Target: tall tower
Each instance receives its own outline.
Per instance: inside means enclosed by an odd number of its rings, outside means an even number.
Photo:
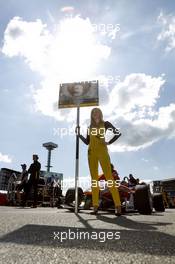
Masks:
[[[54,143],[50,142],[46,143],[44,143],[43,146],[44,147],[48,150],[48,154],[47,167],[46,165],[47,169],[47,172],[50,172],[50,168],[52,167],[51,164],[51,151],[54,149],[58,147],[58,145]]]

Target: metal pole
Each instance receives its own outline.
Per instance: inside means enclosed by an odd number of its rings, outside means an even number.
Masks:
[[[50,170],[51,164],[50,166],[51,162],[51,149],[48,149],[48,157],[47,168],[47,172],[50,172]]]
[[[75,172],[75,213],[78,214],[78,186],[79,170],[79,137],[77,132],[76,135],[76,157]],[[80,108],[78,104],[77,109],[77,127],[79,127],[79,122]]]

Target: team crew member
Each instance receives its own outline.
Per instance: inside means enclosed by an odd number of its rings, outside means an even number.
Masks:
[[[107,145],[109,145],[119,138],[122,134],[109,122],[103,120],[103,114],[99,108],[93,108],[91,112],[91,121],[90,126],[88,130],[87,136],[85,139],[80,133],[80,127],[77,127],[78,134],[81,139],[85,144],[89,145],[88,150],[88,160],[90,172],[92,180],[92,195],[93,205],[94,209],[93,214],[97,214],[98,210],[99,200],[99,195],[98,172],[98,162],[100,162],[101,167],[107,181],[113,181],[113,184],[108,187],[112,195],[114,201],[115,207],[115,215],[121,215],[121,204],[118,189],[116,188],[114,179],[112,175],[110,159],[108,152]],[[109,142],[105,142],[105,134],[108,129],[112,130],[114,134],[113,138]]]
[[[19,204],[21,204],[21,197],[20,193],[23,189],[24,191],[24,197],[26,196],[27,188],[28,175],[27,166],[26,164],[21,164],[22,170],[20,177],[21,182],[17,187],[17,196]],[[25,198],[24,199],[25,201]]]
[[[30,173],[30,176],[28,184],[29,186],[29,191],[30,191],[32,187],[34,191],[34,195],[33,206],[35,208],[37,207],[38,191],[38,185],[39,177],[41,166],[42,165],[38,162],[38,158],[39,159],[37,155],[33,155],[33,161],[34,161],[30,166],[29,171],[28,169],[28,173]]]

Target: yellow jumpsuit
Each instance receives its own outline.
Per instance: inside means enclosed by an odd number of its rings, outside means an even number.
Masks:
[[[101,133],[101,129],[99,128],[96,129],[96,133],[92,132],[91,133],[92,129],[89,130],[90,139],[88,151],[88,160],[90,172],[92,180],[92,199],[93,205],[94,207],[98,207],[99,203],[99,191],[98,172],[98,162],[100,162],[101,167],[105,176],[107,183],[110,181],[110,184],[108,186],[112,196],[115,206],[116,207],[121,205],[119,193],[118,188],[117,190],[116,184],[112,175],[110,158],[108,152],[107,146],[105,143],[105,129],[104,127],[105,126],[101,127],[104,133]],[[111,184],[112,180],[114,184]]]

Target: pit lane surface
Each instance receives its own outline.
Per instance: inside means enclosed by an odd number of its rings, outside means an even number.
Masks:
[[[0,206],[0,263],[20,264],[59,263],[128,263],[175,263],[175,209],[168,209],[163,213],[154,213],[151,215],[140,215],[136,213],[132,213],[117,217],[111,213],[100,211],[98,216],[90,215],[90,211],[82,211],[77,215],[64,209],[50,208],[37,208],[33,209],[29,208],[5,207]]]

